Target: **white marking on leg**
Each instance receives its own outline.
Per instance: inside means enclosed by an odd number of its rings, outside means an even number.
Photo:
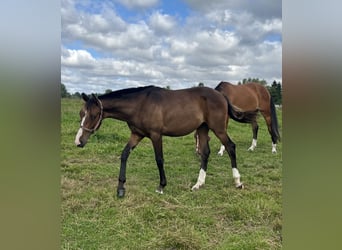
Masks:
[[[156,192],[160,194],[163,194],[163,190],[161,189],[156,189]]]
[[[277,152],[276,148],[277,144],[272,143],[272,153],[277,153]]]
[[[248,148],[248,151],[254,151],[255,147],[256,149],[257,144],[257,140],[255,139],[253,139],[252,142],[251,146]]]
[[[200,188],[205,182],[206,175],[206,171],[205,171],[202,169],[200,169],[200,170],[197,182],[192,188],[192,190],[196,190]]]
[[[237,168],[232,168],[232,172],[236,188],[237,187],[241,187],[242,185],[242,183],[240,181],[240,177],[241,177],[239,172]]]
[[[223,145],[222,144],[218,153],[218,155],[223,156],[223,154],[225,150],[225,146]]]
[[[197,133],[196,135],[196,153],[200,152],[199,151],[199,137]]]

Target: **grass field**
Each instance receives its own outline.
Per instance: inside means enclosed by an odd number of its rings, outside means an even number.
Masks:
[[[252,132],[249,124],[241,124],[230,120],[228,132],[232,140],[236,143],[237,163],[245,188],[239,191],[234,187],[228,154],[221,157],[216,154],[220,145],[216,137],[210,131],[210,142],[211,154],[209,159],[206,183],[199,191],[191,192],[190,188],[197,182],[200,160],[196,155],[193,134],[176,138],[164,137],[163,144],[166,176],[168,183],[163,196],[154,192],[159,182],[159,176],[150,139],[145,138],[129,156],[127,168],[126,197],[122,199],[116,198],[116,192],[121,152],[129,137],[130,132],[125,123],[110,119],[104,120],[100,129],[90,138],[85,148],[77,148],[74,144],[74,139],[79,126],[79,111],[83,103],[81,99],[61,99],[61,249],[280,249],[282,245],[282,143],[277,146],[278,154],[271,154],[271,140],[262,117],[259,117],[259,127],[258,146],[254,152],[246,151],[251,142]],[[281,110],[278,110],[280,129],[282,123]]]

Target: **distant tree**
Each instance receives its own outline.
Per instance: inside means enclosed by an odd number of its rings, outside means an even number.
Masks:
[[[107,93],[111,93],[113,91],[110,89],[106,89],[108,90],[105,90],[106,95]]]
[[[172,88],[168,85],[164,88],[170,90]]]
[[[198,85],[198,87],[204,87],[204,83],[200,82]]]
[[[273,81],[272,85],[267,87],[271,95],[274,102],[274,103],[279,105],[282,104],[282,90],[281,83],[279,82]]]
[[[76,92],[71,96],[77,98],[81,98],[81,94],[78,92]]]
[[[267,85],[267,81],[263,79],[264,80],[260,80],[259,83],[265,86]]]
[[[61,98],[64,98],[72,96],[70,94],[69,92],[68,94],[68,92],[65,85],[62,83],[61,84]]]
[[[247,79],[248,78],[244,78],[242,81],[242,84],[245,84],[249,82],[255,82],[263,85],[267,85],[267,84],[266,80],[262,79],[262,80],[258,78],[251,78],[250,77]],[[238,84],[239,86],[241,83],[240,81]]]

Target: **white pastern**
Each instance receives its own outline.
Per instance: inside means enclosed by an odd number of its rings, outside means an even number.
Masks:
[[[256,149],[257,144],[257,140],[255,139],[253,139],[252,142],[251,146],[248,148],[248,151],[254,151],[255,147]]]
[[[79,129],[76,135],[75,140],[75,144],[77,145],[81,144],[80,139],[82,135],[83,130],[81,129],[83,128],[79,128]]]
[[[163,190],[161,189],[156,189],[156,191],[154,192],[161,194],[163,194]]]
[[[206,171],[205,171],[202,169],[200,169],[200,170],[197,182],[192,188],[192,190],[195,190],[200,188],[205,182],[206,175]]]
[[[277,144],[273,144],[272,142],[272,153],[277,153],[277,152],[276,148]]]
[[[223,145],[222,144],[218,153],[218,155],[223,156],[223,154],[225,150],[225,146]]]
[[[240,177],[241,177],[239,172],[237,168],[232,168],[232,172],[235,184],[236,187],[240,187],[242,184],[240,181]]]

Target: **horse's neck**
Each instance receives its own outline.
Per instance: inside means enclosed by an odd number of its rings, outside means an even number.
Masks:
[[[110,100],[101,100],[103,104],[104,116],[104,118],[112,118],[120,120],[127,121],[129,118],[133,116],[137,106],[135,101],[130,99],[119,99],[114,98]]]

